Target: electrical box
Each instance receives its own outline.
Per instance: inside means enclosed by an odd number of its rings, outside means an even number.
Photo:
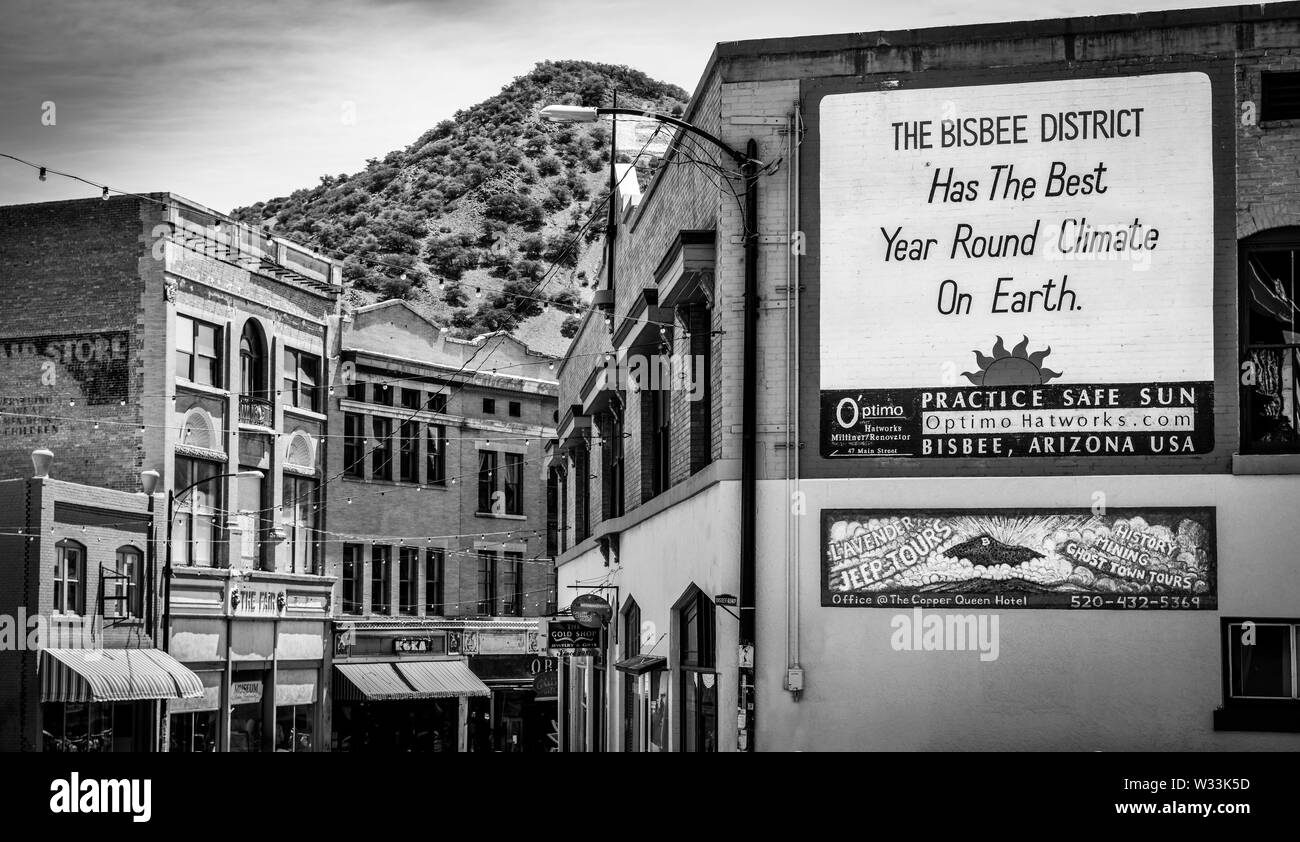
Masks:
[[[787,690],[796,692],[803,691],[804,687],[804,670],[801,668],[791,668],[787,670],[786,685]]]

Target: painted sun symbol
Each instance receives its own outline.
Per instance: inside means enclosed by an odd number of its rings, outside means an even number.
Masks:
[[[1029,341],[1026,335],[1009,353],[1005,347],[1003,338],[998,336],[990,357],[977,350],[973,350],[979,367],[979,372],[963,372],[963,376],[978,386],[1036,385],[1043,384],[1054,378],[1062,375],[1042,366],[1042,362],[1051,352],[1050,346],[1034,353],[1027,353]]]

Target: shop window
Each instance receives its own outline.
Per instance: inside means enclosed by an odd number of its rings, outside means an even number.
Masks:
[[[1286,72],[1261,72],[1261,97],[1260,122],[1269,121],[1300,119],[1300,72],[1290,71]]]
[[[426,552],[425,607],[426,616],[442,616],[446,613],[445,596],[445,573],[446,551],[441,548],[430,548]]]
[[[669,388],[660,388],[647,395],[642,391],[642,398],[650,400],[651,416],[650,426],[651,464],[651,483],[650,496],[652,497],[664,492],[670,487],[671,416],[670,399],[672,392]]]
[[[1300,226],[1266,232],[1241,243],[1241,372],[1243,451],[1256,453],[1271,452],[1300,452],[1300,303]]]
[[[240,346],[240,391],[241,397],[260,402],[268,403],[266,352],[266,344],[263,332],[255,320],[249,319],[245,324],[241,333]]]
[[[638,690],[639,675],[624,672],[622,676],[624,686],[623,703],[623,751],[628,752],[638,751],[638,721],[639,707]],[[640,636],[641,616],[639,606],[630,596],[623,612],[622,645],[622,657],[626,659],[641,653]]]
[[[1215,712],[1215,730],[1300,731],[1300,673],[1297,669],[1297,654],[1300,650],[1300,620],[1268,618],[1254,619],[1225,618],[1222,623],[1224,706]]]
[[[373,434],[376,441],[375,447],[371,454],[372,458],[372,467],[371,478],[379,480],[392,480],[392,448],[393,420],[389,418],[373,417],[372,422]]]
[[[283,481],[283,491],[281,515],[290,555],[290,572],[316,574],[319,555],[318,508],[319,483],[316,479],[285,474]]]
[[[478,493],[478,514],[496,514],[501,513],[505,510],[497,507],[498,458],[499,454],[495,451],[481,450],[479,454]]]
[[[190,566],[214,566],[219,562],[218,551],[221,534],[219,514],[223,506],[223,482],[216,479],[223,471],[223,466],[215,462],[187,457],[177,456],[174,461],[175,470],[174,489],[190,489],[178,496],[174,504],[175,518],[173,530],[173,546],[179,550],[177,562]]]
[[[404,482],[419,482],[419,449],[420,425],[413,421],[401,421],[399,431],[399,479]]]
[[[429,394],[426,408],[430,411],[440,413],[446,413],[448,404],[448,396],[446,392],[440,391],[436,391]]]
[[[580,543],[590,535],[590,488],[591,482],[590,455],[586,445],[581,445],[574,450],[575,527],[575,543]]]
[[[717,716],[718,712],[717,675],[714,670],[715,665],[714,604],[697,588],[693,586],[678,606],[678,618],[680,673],[680,735],[679,750],[687,752],[713,752],[717,750]]]
[[[417,548],[411,547],[400,547],[399,552],[399,587],[398,591],[399,607],[399,613],[406,615],[418,615],[419,602],[418,587],[418,564],[419,552]]]
[[[356,544],[345,544],[343,548],[342,591],[342,611],[346,614],[363,614],[363,590],[364,558],[362,545]]]
[[[489,616],[495,614],[496,598],[496,552],[483,550],[479,552],[476,594],[477,598],[476,613],[480,615]]]
[[[523,605],[523,554],[516,552],[504,552],[499,563],[500,569],[498,578],[501,602],[500,616],[521,616]]]
[[[267,478],[250,476],[239,476],[237,480],[238,498],[238,520],[243,531],[241,553],[242,558],[249,564],[260,562],[265,545],[264,534],[267,517],[265,500],[268,483]],[[258,470],[255,466],[243,465],[240,472]]]
[[[185,316],[178,315],[176,321],[176,374],[195,383],[217,387],[222,387],[222,329],[216,325],[204,322]]]
[[[344,472],[345,476],[359,479],[364,478],[365,466],[364,416],[348,413],[344,417],[344,444],[343,448]]]
[[[510,401],[508,404],[508,416],[517,418],[521,416],[521,402],[515,401]]]
[[[559,554],[559,532],[560,526],[559,513],[560,473],[558,468],[552,467],[547,471],[546,504],[547,527],[546,534],[546,556],[553,558]]]
[[[371,599],[372,613],[379,614],[391,614],[390,580],[391,547],[377,545],[372,547],[371,560]]]
[[[143,554],[138,548],[131,546],[124,546],[117,549],[115,556],[115,566],[112,572],[113,576],[107,579],[104,584],[105,595],[109,598],[105,601],[105,616],[123,618],[143,616],[141,579],[143,568]]]
[[[514,453],[505,453],[504,488],[504,495],[505,513],[512,515],[523,515],[523,468],[524,458],[522,454]]]
[[[276,730],[275,751],[280,752],[310,752],[313,748],[315,709],[315,704],[280,706],[276,707]]]
[[[447,480],[446,473],[446,428],[442,425],[428,425],[426,429],[426,483],[433,485],[445,485]]]
[[[57,550],[53,581],[53,608],[56,613],[71,614],[81,614],[84,610],[84,598],[86,551],[84,546],[72,540],[63,540],[56,543]]]
[[[601,450],[604,462],[602,474],[602,480],[604,484],[604,498],[608,503],[607,519],[619,517],[625,513],[624,506],[625,453],[624,442],[624,417],[621,407],[612,407],[607,415],[607,426],[608,434]]]
[[[142,712],[138,706],[149,703],[117,702],[91,702],[87,703],[46,703],[42,705],[43,750],[47,752],[129,752],[146,750],[146,746],[135,743],[138,735],[142,741],[147,739],[147,731],[141,722]]]
[[[218,749],[217,711],[203,711],[170,715],[170,751],[184,753],[214,752]]]
[[[558,611],[558,573],[553,564],[547,568],[546,579],[546,594],[547,600],[545,610],[545,614],[549,616],[555,616]]]
[[[284,351],[284,377],[282,394],[287,405],[316,412],[320,411],[319,391],[320,371],[320,357],[286,347]]]
[[[400,403],[403,408],[416,411],[421,410],[421,392],[417,389],[402,388],[400,391]]]

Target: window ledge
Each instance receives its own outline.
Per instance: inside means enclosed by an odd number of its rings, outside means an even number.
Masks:
[[[231,394],[229,390],[222,388],[198,383],[190,380],[177,374],[175,386],[214,396],[224,398],[230,398]]]
[[[283,413],[287,415],[294,415],[323,422],[329,421],[327,415],[313,410],[297,407],[285,403],[282,407]]]
[[[1283,475],[1300,474],[1300,453],[1252,454],[1242,454],[1238,453],[1233,455],[1232,464],[1232,474],[1237,475]]]
[[[520,514],[497,514],[489,512],[475,512],[475,517],[479,518],[494,519],[502,519],[523,521],[527,520],[527,516]]]
[[[1255,708],[1218,708],[1213,712],[1214,731],[1238,731],[1300,733],[1300,706],[1289,706]]]

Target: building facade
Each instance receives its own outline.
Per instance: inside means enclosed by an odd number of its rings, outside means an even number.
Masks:
[[[1119,749],[1242,749],[1296,747],[1297,538],[1296,268],[1300,245],[1300,187],[1291,165],[1300,150],[1300,4],[1287,4],[719,44],[683,118],[738,151],[755,141],[757,207],[746,206],[736,165],[703,139],[680,133],[669,153],[718,167],[664,166],[642,196],[626,195],[617,231],[614,282],[597,294],[608,313],[588,316],[560,373],[560,418],[551,471],[564,521],[559,588],[585,585],[615,606],[602,655],[566,658],[561,685],[571,750]],[[647,352],[691,355],[669,386],[606,372]],[[752,245],[755,296],[745,297],[745,240]],[[740,637],[745,612],[753,612],[753,640]],[[746,326],[756,351],[746,365]]]
[[[0,691],[0,751],[108,752],[157,750],[163,738],[165,705],[200,697],[202,689],[198,676],[159,648],[160,572],[156,552],[161,524],[147,495],[86,486],[50,478],[50,452],[35,452],[35,477],[0,481],[0,500],[9,516],[0,531],[0,550],[7,561],[0,576],[0,655],[4,665]]]
[[[555,358],[540,354],[505,333],[456,340],[401,301],[389,301],[351,310],[341,335],[340,387],[330,403],[330,426],[342,435],[327,470],[338,477],[326,543],[329,572],[336,580],[333,741],[336,750],[519,750],[544,748],[555,704],[537,702],[532,690],[535,673],[550,665],[538,644],[538,617],[554,614],[556,598],[553,554],[548,553],[543,447],[555,434],[556,397]]]
[[[0,207],[0,281],[12,297],[0,327],[5,356],[0,378],[4,404],[0,473],[22,476],[27,452],[43,446],[62,454],[61,477],[124,492],[140,490],[142,471],[155,471],[171,525],[165,532],[162,599],[163,647],[201,677],[203,694],[169,703],[164,746],[179,751],[319,750],[324,733],[331,581],[325,576],[318,532],[330,489],[324,472],[329,441],[325,409],[342,279],[337,264],[172,194]]]

